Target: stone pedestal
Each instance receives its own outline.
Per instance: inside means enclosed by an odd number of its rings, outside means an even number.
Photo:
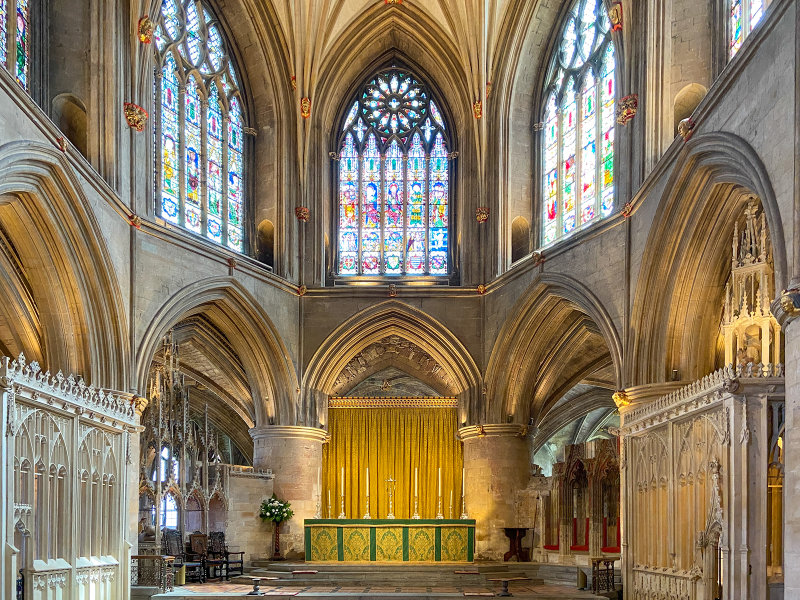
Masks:
[[[476,559],[501,560],[510,545],[503,528],[522,526],[525,519],[520,519],[516,513],[515,499],[518,491],[526,487],[530,476],[529,453],[525,435],[526,427],[516,424],[488,424],[461,428],[458,433],[464,444],[463,453],[465,476],[466,507],[470,518],[476,520]]]
[[[304,518],[314,518],[321,493],[319,475],[322,462],[322,444],[327,435],[325,430],[307,427],[293,426],[264,426],[251,429],[250,434],[254,441],[254,469],[271,469],[274,475],[274,493],[280,499],[289,501],[294,512],[293,518],[281,526],[281,549],[284,556],[291,559],[304,557],[303,526]],[[267,545],[272,544],[271,539],[264,539]]]

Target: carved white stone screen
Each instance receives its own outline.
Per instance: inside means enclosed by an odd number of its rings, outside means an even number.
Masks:
[[[0,385],[3,395],[1,455],[5,458],[1,488],[12,501],[12,507],[4,515],[1,565],[3,569],[2,599],[15,597],[15,583],[21,571],[25,588],[25,598],[53,600],[64,598],[101,600],[120,597],[127,587],[129,556],[124,544],[126,525],[123,508],[127,497],[126,458],[129,430],[137,421],[133,407],[126,399],[87,387],[80,379],[42,373],[36,363],[26,364],[22,355],[16,362],[4,357],[0,366]]]

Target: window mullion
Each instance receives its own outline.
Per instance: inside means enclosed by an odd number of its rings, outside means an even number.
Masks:
[[[388,163],[388,145],[383,153],[379,153],[379,171],[380,169],[379,180],[380,184],[378,196],[379,208],[378,212],[380,221],[379,224],[379,258],[380,262],[379,267],[379,275],[385,275],[384,237],[385,209],[387,199],[386,180],[386,170]]]
[[[228,135],[230,117],[226,107],[223,107],[225,111],[222,117],[221,128],[221,160],[223,167],[222,188],[223,188],[221,213],[220,217],[221,225],[221,241],[222,245],[227,247],[228,243],[228,219],[229,209],[228,204],[229,160],[229,133]],[[242,185],[241,180],[241,172],[240,175],[240,185]],[[219,101],[222,106],[221,98]]]
[[[179,184],[179,215],[178,224],[182,227],[186,228],[186,222],[185,218],[186,212],[186,127],[185,104],[185,83],[178,77],[178,129],[179,139],[178,162]]]
[[[208,175],[207,171],[208,159],[208,148],[207,127],[209,104],[207,95],[204,95],[200,101],[201,112],[200,135],[201,146],[200,157],[200,182],[199,198],[201,214],[201,235],[207,238],[208,210]]]
[[[604,107],[601,101],[603,81],[601,68],[593,88],[595,108],[595,121],[594,125],[595,129],[595,218],[602,218],[602,193],[604,186],[604,182],[602,179],[604,164],[602,153],[602,125],[604,113],[603,112]]]
[[[154,162],[156,166],[154,176],[155,180],[154,191],[155,215],[162,217],[163,168],[163,148],[162,144],[163,130],[162,122],[163,88],[163,77],[162,68],[157,66],[154,70],[154,83],[156,92],[155,95],[153,111],[154,115],[154,148],[155,158]]]
[[[358,184],[358,194],[356,200],[356,204],[358,212],[358,227],[357,250],[357,258],[358,262],[357,269],[359,275],[363,275],[363,233],[363,224],[365,212],[364,204],[363,200],[364,196],[364,178],[365,162],[364,149],[363,145],[361,149],[357,154]]]

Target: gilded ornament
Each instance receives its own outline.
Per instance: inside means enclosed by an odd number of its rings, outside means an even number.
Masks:
[[[479,284],[477,287],[477,292],[482,295],[486,292],[486,288],[487,289],[485,284]]]
[[[61,136],[62,137],[58,137],[56,141],[58,146],[62,152],[66,152],[67,150],[67,141],[65,137]]]
[[[142,16],[138,23],[137,30],[139,41],[146,44],[151,44],[155,25],[151,19],[147,16]]]
[[[126,102],[124,105],[124,115],[129,126],[139,132],[143,131],[149,115],[144,108],[134,103]]]
[[[618,31],[622,29],[623,23],[623,9],[621,1],[615,1],[611,6],[609,10],[609,20],[611,24],[611,31]]]
[[[544,262],[544,257],[543,253],[539,251],[535,251],[532,255],[532,258],[534,265],[538,265]]]
[[[691,117],[687,117],[679,122],[678,127],[678,134],[682,137],[684,142],[687,142],[692,137],[695,124]]]
[[[618,409],[627,406],[631,403],[629,398],[624,390],[618,390],[612,395],[612,399],[616,405]]]
[[[621,212],[622,212],[623,217],[628,218],[632,213],[633,208],[633,204],[631,202],[627,202],[624,206]]]
[[[389,5],[395,5],[402,4],[402,1],[404,0],[384,0],[384,4]]]
[[[477,119],[481,119],[482,117],[482,101],[478,100],[477,100],[472,105],[474,117]]]
[[[227,259],[227,263],[230,269],[232,270],[236,269],[237,263],[236,259],[230,257]]]
[[[297,88],[296,76],[294,75],[293,74],[290,78],[290,82],[292,89],[292,90],[296,90]]]
[[[130,225],[140,230],[142,222],[141,219],[138,215],[134,214],[129,214],[128,218]]]
[[[393,298],[397,296],[397,286],[394,284],[389,284],[388,296]]]
[[[486,86],[486,93],[485,95],[488,100],[491,90],[492,86],[492,82],[491,81],[487,81]]]
[[[617,123],[624,125],[634,117],[638,108],[638,94],[631,94],[621,98],[617,111]]]
[[[486,222],[489,218],[489,212],[490,212],[488,207],[483,206],[476,209],[476,218],[477,222],[481,224]]]
[[[781,295],[780,302],[781,307],[788,317],[793,318],[800,316],[800,289],[795,288],[790,290],[784,290]]]
[[[334,151],[330,152],[329,153],[329,158],[334,161],[339,161],[340,159],[340,155],[336,152],[332,152]]]
[[[310,209],[307,207],[300,206],[295,208],[295,214],[298,221],[304,222],[308,222],[310,217]]]
[[[310,117],[311,105],[311,100],[307,97],[303,97],[300,102],[301,112],[301,116],[306,119]]]
[[[306,285],[302,285],[298,287],[298,294],[299,296],[303,296],[306,295],[307,291],[307,287]]]

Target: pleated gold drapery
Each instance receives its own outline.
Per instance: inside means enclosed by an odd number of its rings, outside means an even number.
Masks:
[[[370,514],[373,519],[384,519],[388,516],[389,502],[386,479],[396,479],[393,511],[396,518],[411,518],[414,510],[414,473],[418,468],[418,513],[423,520],[435,518],[437,511],[438,471],[441,466],[442,492],[442,515],[450,519],[450,500],[452,491],[452,519],[461,515],[462,470],[463,460],[461,444],[457,439],[457,412],[455,408],[330,408],[328,414],[330,441],[323,448],[322,487],[322,518],[337,518],[341,509],[341,468],[345,469],[345,516],[350,519],[362,519],[366,508],[366,468],[369,467]],[[328,512],[329,493],[331,506]]]

